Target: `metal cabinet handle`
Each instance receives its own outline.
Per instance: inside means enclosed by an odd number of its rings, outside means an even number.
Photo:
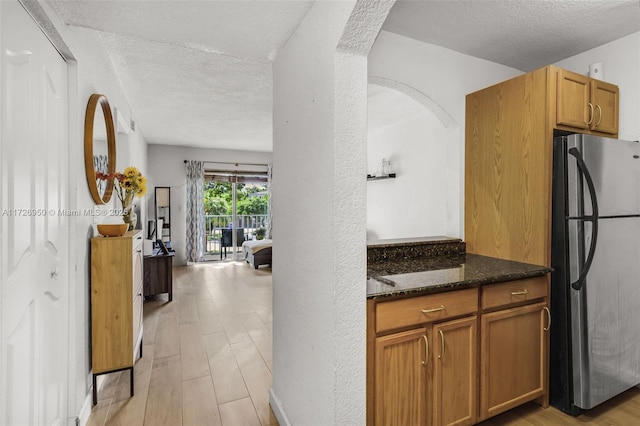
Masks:
[[[548,323],[546,328],[543,328],[544,331],[548,331],[550,329],[551,323],[551,316],[549,308],[545,306],[543,309],[547,313]]]
[[[593,104],[589,103],[588,102],[588,106],[590,111],[589,115],[589,119],[587,123],[585,124],[590,125],[591,125],[593,121],[594,115],[594,109]]]
[[[427,365],[429,357],[429,344],[428,339],[426,335],[421,336],[423,337],[425,344],[425,360],[422,361],[422,363],[425,367]]]
[[[442,330],[439,330],[439,334],[441,339],[441,355],[439,355],[439,359],[443,359],[445,354],[445,348],[444,335]]]
[[[421,310],[424,314],[436,312],[444,310],[445,308],[442,304],[440,307],[429,309],[425,309]]]
[[[602,109],[600,105],[596,105],[597,110],[598,108],[599,114],[599,118],[596,124],[595,125],[596,127],[600,125],[602,120]]]
[[[524,290],[512,292],[511,293],[512,296],[523,295],[529,294],[527,289],[524,289]]]

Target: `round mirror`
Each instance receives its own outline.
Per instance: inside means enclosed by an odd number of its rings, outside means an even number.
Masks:
[[[87,181],[92,198],[96,204],[106,204],[111,198],[113,187],[113,179],[104,179],[104,175],[115,173],[116,151],[116,143],[113,119],[111,109],[107,98],[100,94],[92,94],[87,105],[85,118],[84,135],[85,168]],[[99,104],[102,113],[96,112]]]

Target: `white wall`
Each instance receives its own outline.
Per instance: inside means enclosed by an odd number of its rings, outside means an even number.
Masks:
[[[599,62],[603,64],[604,77],[599,79],[618,85],[620,90],[619,138],[626,140],[640,140],[640,32],[638,32],[559,62],[555,65],[588,76],[590,64]]]
[[[71,137],[70,143],[74,148],[70,159],[72,180],[75,184],[76,208],[81,209],[91,208],[94,204],[87,186],[83,164],[82,128],[87,100],[92,93],[101,93],[107,97],[112,107],[117,107],[126,116],[130,115],[127,100],[123,93],[111,64],[99,41],[92,32],[84,29],[67,27],[67,31],[62,34],[77,60],[77,91],[76,104],[71,109],[77,118],[75,137]],[[77,327],[70,337],[75,341],[74,356],[69,365],[75,369],[75,411],[70,412],[77,414],[87,409],[86,405],[91,387],[90,334],[89,294],[90,278],[89,238],[96,236],[93,225],[107,220],[105,216],[99,215],[92,217],[77,217],[72,225],[76,229],[72,246],[76,251],[74,256],[77,269],[76,282],[72,284],[76,308],[71,317],[72,324]],[[128,135],[125,141],[121,133],[117,135],[117,151],[122,153],[118,156],[124,164],[116,164],[116,170],[122,171],[127,165],[135,165],[142,173],[146,175],[146,143],[142,134],[139,130]],[[111,203],[107,206],[98,207],[97,211],[105,211],[109,208],[120,208],[118,198],[114,195]],[[128,157],[123,155],[122,151],[128,152]],[[144,214],[138,219],[144,221]]]
[[[438,142],[447,148],[433,146],[432,155],[439,158],[434,170],[426,160],[422,172],[424,176],[423,187],[429,198],[428,202],[423,198],[416,199],[416,185],[406,185],[399,179],[408,174],[413,177],[413,164],[410,171],[405,169],[404,157],[416,161],[412,154],[427,155],[424,151],[429,138],[416,136],[425,132],[419,124],[430,126],[425,122],[413,124],[417,126],[413,132],[402,126],[385,130],[370,141],[368,160],[370,173],[382,154],[396,158],[398,177],[396,181],[369,182],[368,216],[372,236],[377,233],[382,239],[408,236],[406,223],[418,208],[422,217],[433,218],[433,228],[428,231],[426,225],[417,226],[418,231],[455,237],[463,236],[464,206],[464,95],[521,74],[521,71],[465,55],[443,48],[382,31],[369,54],[369,79],[381,77],[413,88],[425,95],[453,118],[459,131],[452,131]],[[636,33],[559,62],[555,65],[587,76],[590,63],[603,62],[604,80],[620,86],[620,124],[619,139],[640,140],[640,37],[640,33]],[[381,232],[382,212],[388,216],[387,227]],[[441,190],[445,179],[447,187],[445,196]],[[385,150],[381,137],[390,141]],[[443,231],[441,219],[446,216],[446,226]],[[392,109],[397,106],[391,102],[388,107]],[[375,184],[379,189],[372,189]],[[409,213],[406,206],[411,206]]]
[[[70,217],[70,245],[71,255],[69,290],[70,303],[69,416],[81,415],[85,421],[90,409],[90,388],[91,384],[89,295],[90,277],[89,250],[91,237],[96,236],[94,225],[107,220],[104,215],[110,208],[119,208],[117,197],[108,205],[96,207],[90,195],[85,176],[84,161],[83,129],[86,105],[91,93],[101,93],[107,97],[112,108],[118,108],[128,122],[131,118],[131,111],[108,56],[103,49],[100,41],[92,31],[64,25],[46,3],[40,3],[43,9],[36,12],[39,17],[49,21],[62,38],[77,61],[69,63],[69,107],[70,111],[69,130],[69,144],[70,210],[94,209],[94,215]],[[117,134],[118,165],[116,169],[122,171],[127,165],[134,165],[146,174],[146,143],[140,129],[125,136]]]
[[[366,1],[316,2],[301,24],[280,51],[274,63],[273,127],[274,131],[273,208],[274,235],[273,246],[273,383],[270,393],[270,402],[281,425],[350,425],[365,424],[366,329],[366,204],[366,54],[392,3]]]
[[[369,84],[368,95],[368,128],[367,169],[369,174],[377,175],[378,164],[383,157],[391,161],[392,171],[396,173],[396,179],[370,181],[367,185],[367,240],[429,236],[458,236],[450,233],[449,220],[458,214],[458,190],[457,179],[447,179],[448,169],[452,149],[459,137],[459,126],[448,126],[429,109],[407,95],[395,89]],[[456,203],[454,212],[449,211],[450,205]]]
[[[382,79],[397,83],[398,87],[407,86],[426,98],[426,108],[432,113],[426,112],[413,122],[385,129],[370,139],[368,158],[370,171],[383,152],[394,158],[392,165],[397,165],[398,179],[368,182],[367,217],[372,226],[370,237],[391,238],[446,235],[452,237],[462,237],[464,217],[464,145],[465,95],[520,74],[518,70],[476,58],[385,31],[381,31],[368,57],[368,79]],[[453,124],[445,129],[437,122],[442,113],[450,116]],[[426,222],[417,222],[413,231],[410,222],[422,220]],[[397,104],[389,103],[388,109],[396,108]]]
[[[272,162],[272,153],[198,148],[164,145],[148,144],[149,193],[146,198],[145,203],[149,220],[155,219],[153,195],[155,187],[170,187],[171,219],[171,231],[172,245],[176,252],[173,265],[186,265],[186,172],[184,160],[190,160],[268,164]]]

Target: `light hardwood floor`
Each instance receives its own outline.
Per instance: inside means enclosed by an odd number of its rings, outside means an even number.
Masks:
[[[143,357],[135,364],[135,397],[129,398],[129,372],[100,375],[104,380],[98,395],[98,404],[93,408],[88,422],[89,426],[106,425],[195,426],[210,425],[233,426],[269,426],[278,424],[269,406],[268,395],[272,380],[272,298],[271,269],[262,267],[257,271],[244,262],[229,261],[174,268],[173,301],[169,303],[166,295],[160,295],[144,303]]]
[[[144,339],[143,356],[135,365],[135,397],[129,398],[129,372],[114,373],[100,377],[105,379],[88,422],[88,426],[109,425],[135,426],[139,425],[162,426],[218,425],[227,426],[259,425],[269,426],[278,424],[268,404],[268,393],[272,378],[272,282],[270,268],[256,270],[243,262],[212,262],[193,266],[174,268],[174,301],[168,304],[166,294],[144,303]],[[543,409],[532,402],[481,423],[482,426],[538,426],[561,425],[627,426],[640,425],[640,389],[634,388],[575,419],[553,408]]]
[[[567,415],[552,407],[544,409],[533,403],[529,403],[502,414],[479,424],[479,426],[569,426],[577,425],[588,426],[633,426],[640,425],[640,389],[632,388],[626,392],[600,405],[577,417]]]

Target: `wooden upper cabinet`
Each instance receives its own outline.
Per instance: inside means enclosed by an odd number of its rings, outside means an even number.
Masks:
[[[592,79],[586,76],[557,68],[556,107],[556,124],[560,127],[566,126],[572,128],[579,129],[587,133],[602,133],[610,135],[617,135],[618,129],[619,88],[615,85],[598,80]]]
[[[552,66],[548,66],[513,78],[470,94],[466,96],[465,155],[465,239],[467,252],[540,265],[551,265],[551,193],[554,131],[559,131],[617,137],[618,125],[619,92],[617,86]]]
[[[619,111],[619,89],[615,85],[598,80],[591,80],[591,88],[592,98],[595,110],[592,130],[613,135],[617,135],[618,131]]]
[[[467,252],[546,266],[550,261],[550,200],[552,153],[553,142],[552,129],[548,127],[548,69],[540,69],[468,95],[466,99],[465,192],[465,239]]]
[[[581,129],[588,129],[593,117],[593,105],[590,106],[590,78],[585,76],[564,70],[559,70],[557,74],[557,99],[556,120],[558,125],[564,125]]]

